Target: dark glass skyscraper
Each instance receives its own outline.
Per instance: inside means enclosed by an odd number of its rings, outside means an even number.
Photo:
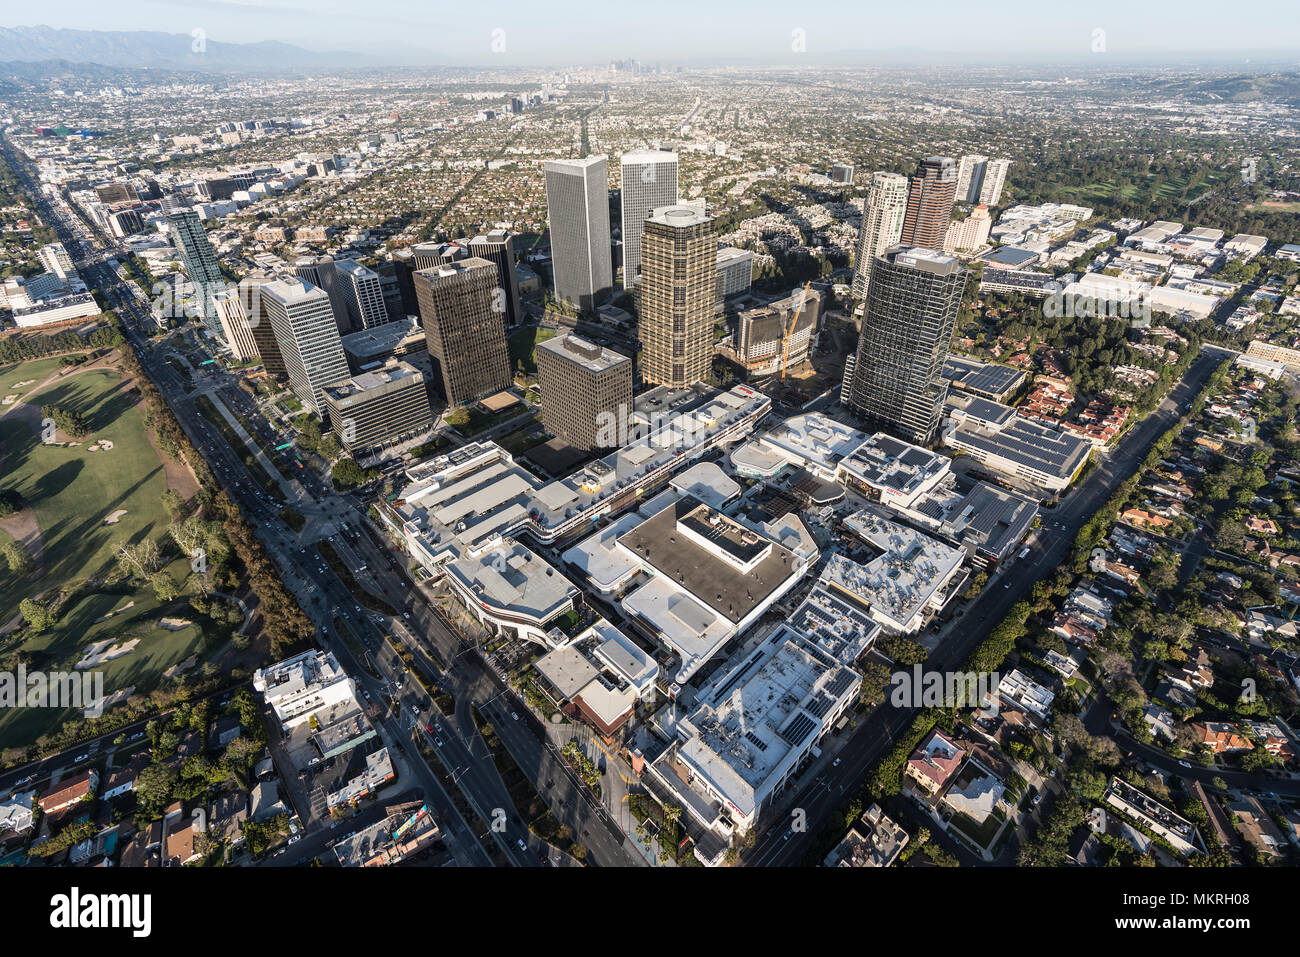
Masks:
[[[164,210],[187,277],[194,286],[205,324],[219,336],[223,335],[213,300],[215,294],[225,289],[225,280],[203,224],[196,211],[182,204],[185,200],[170,195],[164,203]]]
[[[928,249],[899,247],[888,250],[872,262],[866,307],[850,385],[846,392],[848,404],[868,420],[869,427],[884,430],[915,444],[926,445],[934,439],[948,387],[942,373],[968,273],[957,259]]]

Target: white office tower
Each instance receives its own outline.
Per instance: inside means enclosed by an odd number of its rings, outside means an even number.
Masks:
[[[996,205],[1001,196],[1010,162],[1006,159],[991,159],[986,156],[974,154],[961,157],[959,165],[956,194],[956,202],[972,204]]]
[[[906,213],[909,183],[907,177],[900,174],[878,171],[872,174],[871,186],[865,200],[851,293],[855,299],[865,300],[873,259],[899,243]]]
[[[374,271],[354,260],[339,260],[336,264],[339,283],[346,306],[351,326],[355,330],[367,329],[388,322],[390,318],[385,305],[380,278]]]
[[[323,393],[325,387],[349,377],[350,372],[340,340],[329,297],[324,291],[301,278],[276,280],[261,286],[261,300],[278,344],[292,388],[299,401],[324,419],[326,414]]]
[[[623,271],[623,287],[628,290],[635,286],[639,274],[641,241],[646,217],[652,209],[678,204],[678,157],[675,152],[658,150],[639,150],[624,153],[621,158],[621,180]]]
[[[607,300],[612,289],[611,238],[609,218],[607,157],[602,155],[581,159],[547,161],[544,165],[546,187],[555,297],[585,312],[592,312]]]

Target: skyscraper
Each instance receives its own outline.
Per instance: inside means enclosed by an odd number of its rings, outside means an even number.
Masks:
[[[350,374],[329,299],[325,291],[301,278],[276,280],[260,286],[261,302],[279,347],[293,391],[300,402],[324,419],[327,414],[323,393],[325,387],[347,378]]]
[[[537,345],[536,356],[542,403],[541,417],[546,430],[574,447],[589,451],[619,445],[620,436],[625,436],[633,409],[634,372],[632,359],[580,337],[570,334],[553,338]]]
[[[678,204],[678,157],[675,152],[656,150],[638,150],[625,153],[621,156],[621,229],[623,249],[623,288],[628,289],[635,287],[639,273],[641,239],[646,217],[652,209]]]
[[[468,251],[458,244],[438,243],[419,243],[407,248],[395,251],[392,257],[404,314],[408,316],[419,316],[419,307],[413,277],[415,272],[468,256]]]
[[[508,388],[512,382],[504,324],[493,304],[498,282],[497,266],[485,259],[470,257],[416,272],[413,276],[427,342],[427,350],[448,405],[466,404]]]
[[[187,277],[194,286],[204,322],[216,334],[220,335],[220,327],[211,298],[225,286],[225,279],[219,267],[215,253],[196,211],[184,205],[182,200],[175,196],[169,196],[164,202],[164,211]]]
[[[915,444],[928,445],[935,436],[948,386],[942,372],[966,280],[966,270],[956,259],[928,249],[896,247],[873,260],[864,319],[852,372],[852,385],[847,390],[850,405],[867,419],[870,427],[882,429]]]
[[[853,297],[860,301],[865,300],[870,276],[871,265],[875,257],[900,242],[907,207],[908,191],[908,179],[900,174],[878,171],[872,174],[871,184],[865,202],[856,256],[852,290]]]
[[[476,237],[468,241],[468,255],[488,260],[497,267],[499,293],[496,298],[503,311],[503,318],[506,328],[513,328],[521,322],[523,317],[520,301],[518,281],[515,269],[516,264],[512,237],[504,230],[494,230]]]
[[[980,203],[987,205],[996,205],[1001,196],[1010,162],[1006,159],[993,159],[980,155],[967,155],[961,157],[958,173],[956,193],[957,201],[973,205]]]
[[[612,289],[611,240],[609,220],[607,158],[603,155],[582,159],[546,161],[545,174],[555,296],[585,312],[591,312],[607,300]]]
[[[243,301],[246,297],[242,288],[221,290],[213,298],[215,311],[223,333],[222,338],[233,353],[237,361],[246,362],[259,358],[259,353],[249,318]]]
[[[274,280],[271,275],[249,275],[240,280],[238,289],[240,305],[247,318],[249,328],[264,369],[269,376],[280,378],[287,377],[287,368],[272,326],[267,316],[265,304],[261,294],[263,286]]]
[[[641,277],[638,293],[640,315],[638,333],[641,344],[640,374],[643,382],[680,387],[707,380],[713,349],[713,319],[717,295],[717,241],[713,221],[697,207],[669,206],[652,210],[646,221],[641,246]]]
[[[343,333],[352,331],[346,301],[339,278],[335,261],[330,256],[310,257],[299,258],[294,265],[294,274],[323,290],[327,295],[336,324],[336,332]]]
[[[986,166],[977,202],[991,206],[996,205],[1000,200],[1011,161],[1006,159],[990,159]]]
[[[956,191],[958,169],[955,161],[947,157],[932,156],[922,160],[910,180],[908,192],[906,212],[900,239],[901,245],[918,246],[936,250],[942,248],[951,214]]]
[[[337,276],[346,307],[351,328],[357,330],[366,329],[389,322],[389,316],[385,305],[380,278],[374,271],[354,260],[343,260],[336,263]]]

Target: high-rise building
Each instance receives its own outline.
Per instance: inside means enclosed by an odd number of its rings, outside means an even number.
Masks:
[[[635,150],[621,155],[621,225],[623,256],[623,287],[628,290],[635,286],[639,275],[641,238],[646,217],[652,209],[678,204],[678,157],[675,152],[659,150]]]
[[[609,298],[612,288],[611,241],[609,214],[607,158],[602,155],[580,159],[547,161],[544,166],[546,186],[555,296],[585,312],[592,312]]]
[[[501,307],[506,328],[513,328],[522,321],[523,315],[521,306],[512,237],[504,230],[493,230],[485,234],[476,237],[468,241],[468,255],[488,260],[497,267],[499,291],[496,296],[495,304]]]
[[[416,272],[413,277],[426,336],[427,350],[444,396],[449,406],[466,404],[507,389],[512,383],[505,331],[500,312],[494,310],[494,295],[498,282],[496,265],[479,257],[470,257]]]
[[[196,211],[183,205],[183,201],[173,195],[164,200],[164,211],[187,277],[195,289],[203,320],[214,333],[220,334],[211,298],[225,287],[225,280],[203,224]]]
[[[347,304],[334,260],[331,256],[309,257],[299,258],[294,265],[294,272],[297,277],[305,280],[324,291],[328,298],[336,325],[336,331],[341,334],[352,331]]]
[[[337,276],[348,314],[350,327],[357,330],[367,329],[389,322],[389,317],[385,304],[380,278],[374,271],[354,260],[343,260],[336,263]]]
[[[367,458],[389,447],[427,434],[433,428],[433,417],[423,374],[411,364],[392,358],[381,366],[325,387],[324,396],[332,428],[348,454],[358,460]]]
[[[910,180],[905,214],[900,241],[903,245],[940,249],[944,241],[953,206],[957,183],[957,163],[949,157],[932,156],[922,160]]]
[[[832,182],[838,185],[852,185],[854,177],[854,166],[850,164],[841,164],[832,165],[830,173],[830,178]]]
[[[260,355],[245,304],[249,297],[260,292],[257,287],[241,284],[239,288],[226,289],[219,292],[213,297],[214,306],[223,334],[223,339],[234,355],[237,361],[246,362],[258,359]]]
[[[323,419],[328,415],[323,396],[323,388],[349,377],[349,370],[328,296],[325,291],[305,280],[297,278],[271,281],[260,286],[260,301],[279,348],[292,389],[300,402]]]
[[[617,446],[621,435],[625,436],[633,409],[634,365],[632,359],[572,334],[552,338],[536,346],[536,357],[542,403],[541,418],[547,431],[572,446],[589,451]]]
[[[1011,161],[1004,159],[994,159],[981,155],[966,155],[961,157],[958,172],[956,195],[957,201],[973,205],[979,203],[992,206],[999,201]]]
[[[852,286],[852,296],[862,302],[866,297],[873,259],[899,242],[907,209],[908,179],[900,174],[878,171],[872,174],[871,184],[866,198],[856,254],[855,269]]]
[[[973,209],[970,215],[965,219],[951,223],[947,231],[943,248],[945,252],[966,252],[978,249],[987,242],[992,223],[991,217],[987,206],[980,204]]]
[[[641,279],[638,288],[639,313],[640,375],[644,383],[682,387],[707,380],[713,351],[713,319],[717,298],[717,242],[714,222],[697,207],[669,206],[652,210],[645,223],[641,252]]]
[[[240,304],[245,315],[257,352],[268,375],[277,378],[287,377],[287,368],[273,329],[267,316],[266,309],[261,293],[263,287],[275,278],[266,274],[245,276],[238,285]]]
[[[934,439],[949,384],[942,373],[966,280],[966,270],[958,260],[926,248],[895,247],[873,261],[865,313],[852,373],[849,404],[867,420],[870,428],[884,430],[915,444],[926,445]]]
[[[720,247],[717,253],[718,286],[717,299],[722,302],[729,298],[749,293],[751,288],[753,267],[753,251],[734,247]]]
[[[996,205],[1000,200],[1011,161],[1006,159],[990,159],[986,166],[978,198],[979,203],[990,206]]]
[[[435,267],[468,256],[468,250],[459,244],[449,243],[419,243],[393,253],[394,272],[398,285],[404,316],[419,316],[419,305],[412,276],[415,272]]]

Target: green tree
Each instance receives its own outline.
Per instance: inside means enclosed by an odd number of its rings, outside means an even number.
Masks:
[[[50,610],[33,599],[25,598],[20,601],[19,608],[20,612],[30,628],[37,633],[41,633],[52,628],[56,621],[56,617]]]

